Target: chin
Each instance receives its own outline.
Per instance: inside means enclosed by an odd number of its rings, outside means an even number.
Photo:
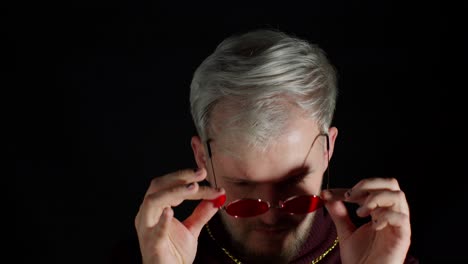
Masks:
[[[264,259],[269,259],[276,263],[286,262],[296,255],[308,236],[312,220],[313,220],[313,213],[305,217],[297,217],[289,218],[289,221],[285,221],[283,225],[268,227],[258,223],[258,220],[237,219],[235,220],[226,215],[223,221],[233,240],[234,245],[238,252],[245,252],[247,259],[255,260],[254,263],[260,263],[259,260]]]
[[[255,229],[250,232],[247,240],[250,247],[254,248],[255,247],[265,250],[265,251],[270,250],[278,250],[285,247],[285,246],[290,244],[294,238],[295,229],[291,229],[287,230],[284,229],[280,230],[273,230]]]
[[[307,238],[308,230],[306,221],[296,226],[285,229],[269,229],[259,228],[246,230],[241,237],[235,238],[237,247],[248,255],[250,259],[269,259],[276,263],[289,262],[298,252]],[[255,261],[256,264],[259,261]]]
[[[297,254],[300,243],[296,240],[294,232],[290,230],[289,232],[282,232],[278,234],[265,234],[261,231],[260,233],[255,231],[250,234],[246,240],[244,246],[244,251],[246,254],[248,259],[255,263],[287,263]]]

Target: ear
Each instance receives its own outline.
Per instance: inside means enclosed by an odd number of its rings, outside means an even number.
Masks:
[[[329,157],[331,160],[334,150],[335,142],[338,135],[338,129],[335,127],[330,127],[328,132],[329,142]]]
[[[206,162],[207,160],[206,153],[204,145],[199,136],[193,136],[191,139],[191,145],[196,163],[199,169],[200,168],[205,168],[206,170]]]

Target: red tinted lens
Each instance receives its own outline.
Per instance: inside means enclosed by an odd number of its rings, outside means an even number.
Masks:
[[[287,211],[288,213],[295,214],[304,214],[309,213],[314,211],[322,206],[323,206],[323,202],[321,198],[317,196],[311,195],[305,195],[301,196],[297,196],[293,198],[291,198],[283,203],[283,210]]]
[[[242,199],[237,201],[236,201],[229,204],[226,208],[226,212],[230,215],[236,217],[251,217],[259,215],[264,213],[268,211],[269,207],[268,203],[262,201],[258,199]]]

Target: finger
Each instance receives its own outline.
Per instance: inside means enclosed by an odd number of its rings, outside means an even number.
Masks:
[[[152,180],[149,187],[146,192],[145,196],[166,189],[172,188],[176,186],[185,185],[189,184],[193,182],[199,182],[205,179],[207,174],[205,169],[201,168],[195,171],[193,169],[189,169],[181,170],[167,174],[162,176],[156,177]]]
[[[143,226],[150,227],[156,224],[157,218],[158,220],[164,207],[171,207],[180,205],[185,200],[189,200],[212,199],[216,198],[219,194],[215,189],[208,186],[199,186],[198,183],[191,183],[187,185],[175,187],[146,196],[142,204],[140,222]]]
[[[209,200],[217,198],[220,194],[220,190],[209,186],[202,186],[197,183],[193,183],[183,186],[179,186],[163,191],[150,195],[149,197],[153,198],[153,201],[158,204],[162,204],[172,206],[172,207],[180,205],[184,200],[200,200],[205,199]]]
[[[360,181],[352,188],[345,193],[346,201],[353,202],[362,203],[367,197],[370,191],[385,190],[397,191],[401,189],[400,188],[398,182],[395,178],[368,178]]]
[[[399,236],[403,236],[409,232],[410,232],[410,223],[409,216],[403,213],[389,210],[380,210],[373,216],[372,221],[373,221],[372,226],[375,230],[381,230],[389,226],[397,228],[398,234]]]
[[[165,207],[177,206],[183,201],[185,197],[197,191],[199,187],[197,183],[189,183],[191,184],[174,187],[173,188],[158,192],[145,196],[145,197],[140,207],[139,225],[145,227],[149,228],[154,226],[158,222],[161,215],[162,211]]]
[[[190,216],[184,221],[184,225],[188,228],[195,237],[198,237],[203,227],[216,213],[219,209],[222,204],[218,203],[216,198],[216,200],[205,200],[201,201]],[[224,190],[220,191],[220,197],[224,197],[225,202],[225,197]]]
[[[163,238],[169,235],[169,226],[171,222],[174,215],[174,211],[170,207],[166,207],[163,211],[157,224],[154,229],[154,241],[163,241]]]
[[[409,207],[407,203],[405,195],[403,191],[397,190],[399,191],[378,191],[369,193],[364,203],[358,208],[356,212],[358,216],[364,217],[368,216],[371,212],[377,208],[388,208],[394,211],[403,213],[409,215]]]
[[[347,198],[345,198],[345,194],[349,189],[340,188],[337,188],[333,189],[329,189],[322,191],[321,196],[322,199],[326,201],[343,201]]]
[[[325,200],[325,205],[337,229],[338,235],[339,238],[344,240],[348,237],[354,232],[356,228],[350,218],[346,208],[342,201]],[[330,190],[323,191],[321,196],[325,196],[332,195],[326,192],[330,192]]]

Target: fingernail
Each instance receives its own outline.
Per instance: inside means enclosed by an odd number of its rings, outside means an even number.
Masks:
[[[345,197],[348,198],[351,196],[351,190],[349,190],[345,193]]]
[[[216,208],[219,208],[225,203],[226,199],[226,195],[224,194],[221,195],[215,199],[211,200],[210,201],[214,204],[212,205]]]
[[[356,214],[359,215],[362,213],[363,209],[362,207],[358,207],[360,208],[356,209]]]
[[[321,194],[321,198],[325,200],[329,199],[331,198],[333,194],[332,191],[328,190],[323,190]]]
[[[190,190],[194,188],[195,187],[195,183],[192,182],[192,183],[186,185],[186,188]]]

